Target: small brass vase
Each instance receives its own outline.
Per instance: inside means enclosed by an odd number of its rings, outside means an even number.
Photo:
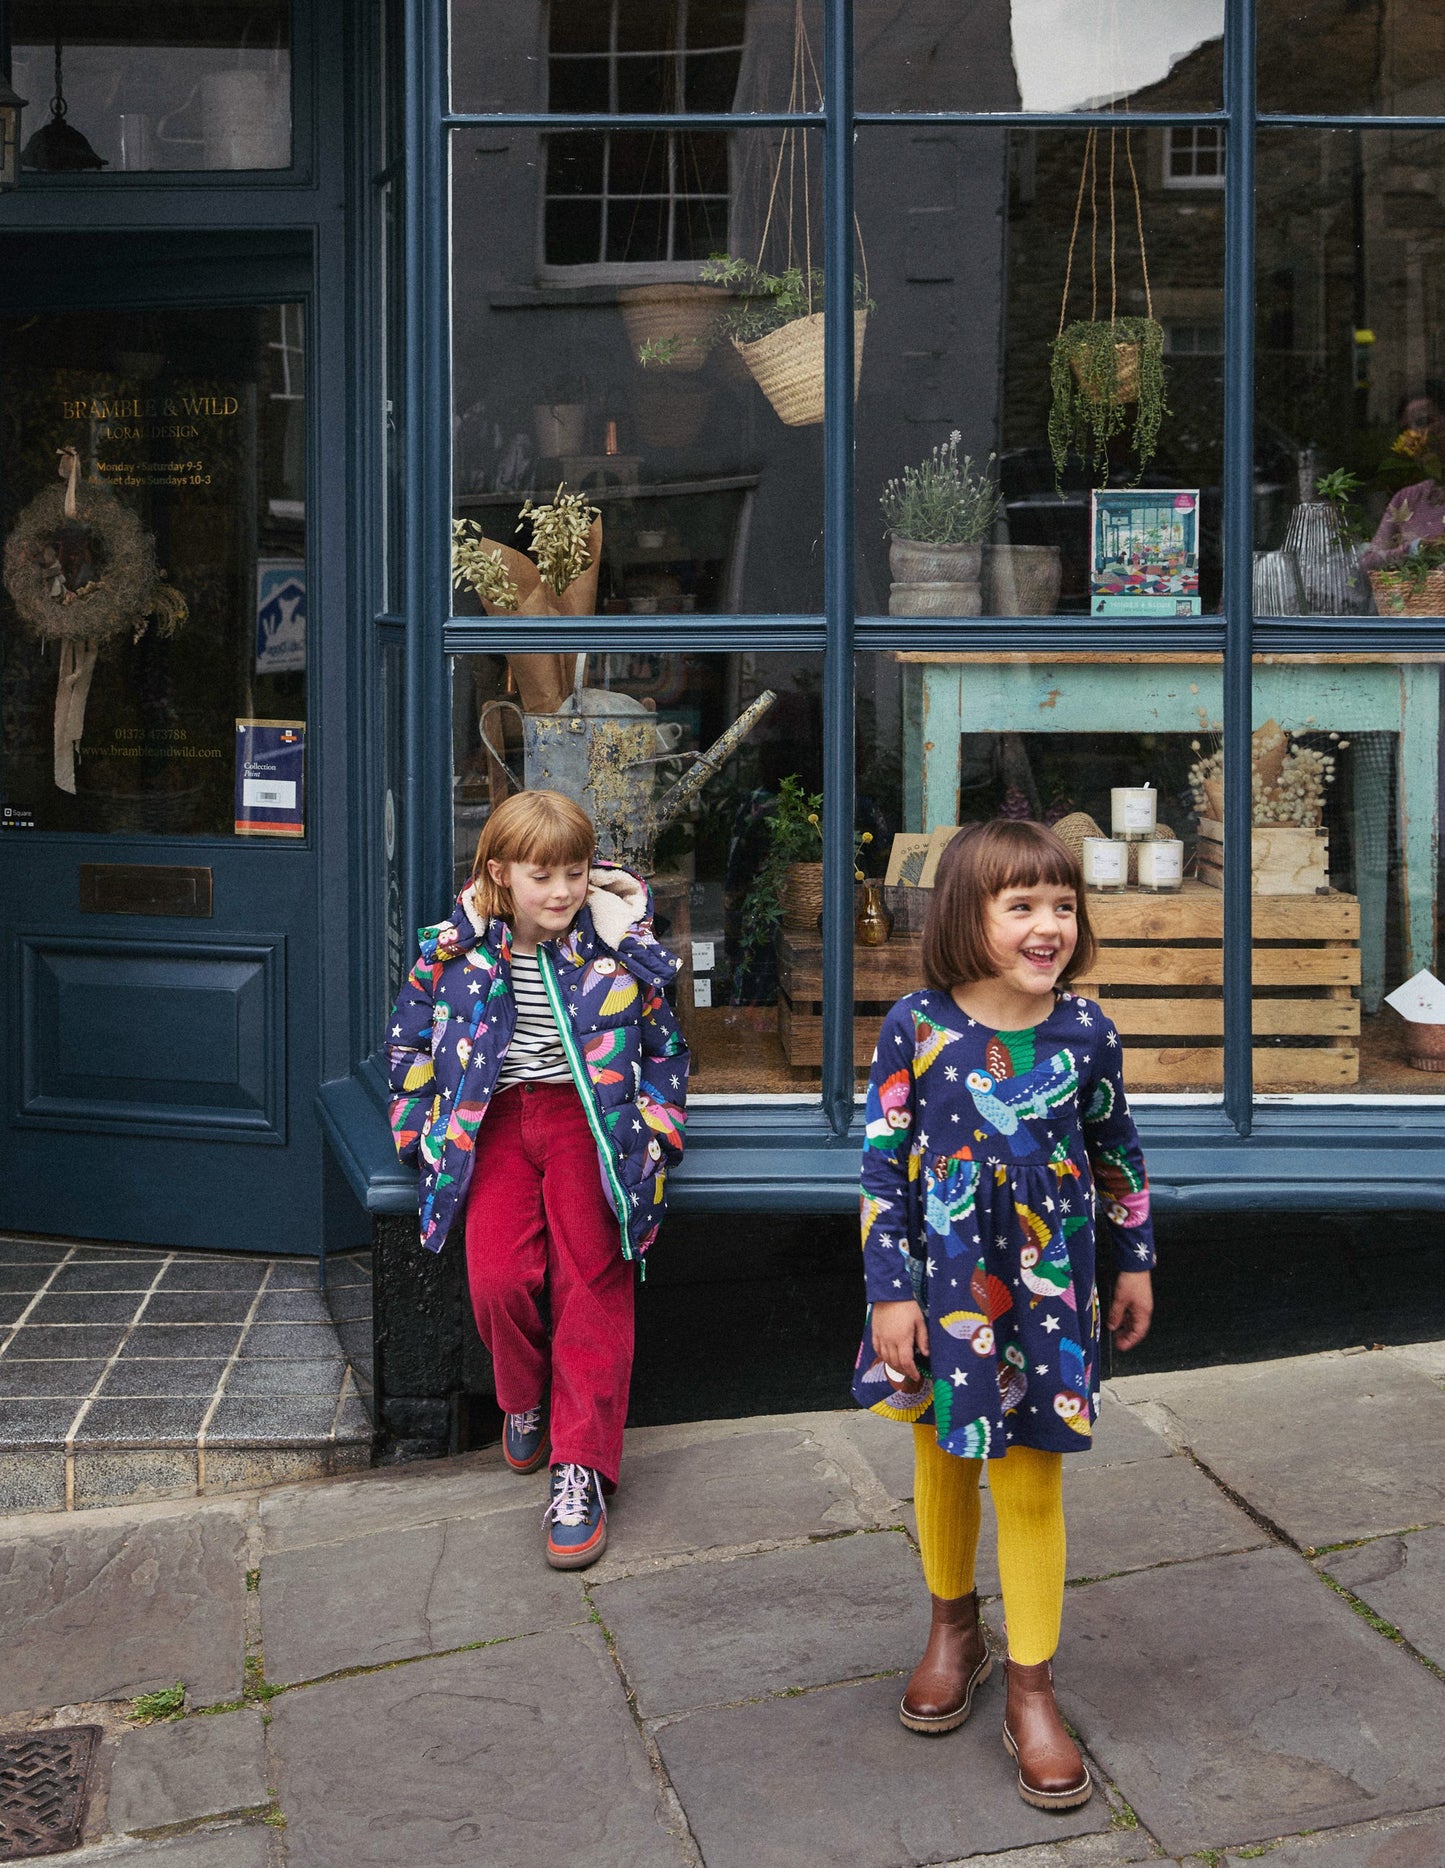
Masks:
[[[889,940],[895,919],[884,900],[882,883],[876,880],[863,883],[862,899],[855,920],[855,937],[858,944],[870,947],[880,946]]]

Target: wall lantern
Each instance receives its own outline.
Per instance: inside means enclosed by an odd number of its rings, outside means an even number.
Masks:
[[[4,74],[0,74],[0,189],[13,189],[16,184],[22,113],[28,100],[18,97]]]

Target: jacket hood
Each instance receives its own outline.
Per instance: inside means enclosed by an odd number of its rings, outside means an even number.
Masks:
[[[621,866],[600,862],[590,869],[587,895],[578,916],[574,935],[592,935],[599,943],[625,959],[635,977],[655,985],[666,985],[678,971],[679,961],[652,935],[652,895],[644,880]],[[462,955],[484,941],[497,954],[510,954],[511,932],[509,924],[499,917],[486,920],[480,912],[474,883],[461,892],[449,921],[420,931],[421,956],[426,963],[443,962]]]

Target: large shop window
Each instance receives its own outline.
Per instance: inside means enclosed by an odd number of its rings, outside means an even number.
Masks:
[[[686,964],[679,986],[705,1095],[814,1094],[821,1079],[824,987],[845,969],[819,927],[823,752],[852,737],[855,783],[852,1065],[863,1070],[885,1007],[919,983],[919,935],[938,856],[959,827],[1000,814],[1051,823],[1088,855],[1100,955],[1083,985],[1118,1024],[1135,1093],[1212,1102],[1225,1086],[1225,872],[1251,891],[1252,1079],[1261,1098],[1432,1096],[1431,1026],[1402,1018],[1390,995],[1436,959],[1445,603],[1445,129],[1369,121],[1445,111],[1435,8],[1406,13],[1339,0],[1259,0],[1259,108],[1359,117],[1333,128],[1255,128],[1254,651],[1248,721],[1226,717],[1224,520],[1229,439],[1226,178],[1251,131],[1222,121],[1225,0],[1015,0],[980,10],[855,0],[854,227],[832,226],[822,161],[821,6],[785,0],[554,0],[550,6],[451,0],[453,106],[522,119],[451,133],[452,493],[458,631],[453,683],[458,876],[508,775],[536,783],[558,723],[630,734],[628,856],[647,867]],[[809,619],[827,637],[825,485],[823,262],[847,241],[854,322],[853,584],[863,636],[850,719],[825,655],[767,653],[757,619]],[[685,810],[657,813],[685,758],[725,734],[767,690],[778,697]],[[1253,794],[1248,859],[1224,848],[1225,730]],[[610,618],[608,644],[578,661],[545,649],[546,619]],[[1152,829],[1111,851],[1121,793],[1143,798]],[[558,581],[542,565],[549,529],[568,529],[580,556]],[[525,636],[526,654],[487,653],[486,620]],[[762,111],[803,113],[791,126],[747,121]]]

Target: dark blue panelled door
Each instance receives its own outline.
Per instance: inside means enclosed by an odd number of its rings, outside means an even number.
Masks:
[[[69,238],[10,268],[0,292],[0,536],[5,541],[0,633],[0,923],[7,975],[1,1228],[178,1245],[306,1252],[320,1240],[320,1151],[311,1103],[318,1078],[314,749],[309,740],[308,505],[311,447],[307,392],[311,266],[304,250],[228,262],[221,243]]]

